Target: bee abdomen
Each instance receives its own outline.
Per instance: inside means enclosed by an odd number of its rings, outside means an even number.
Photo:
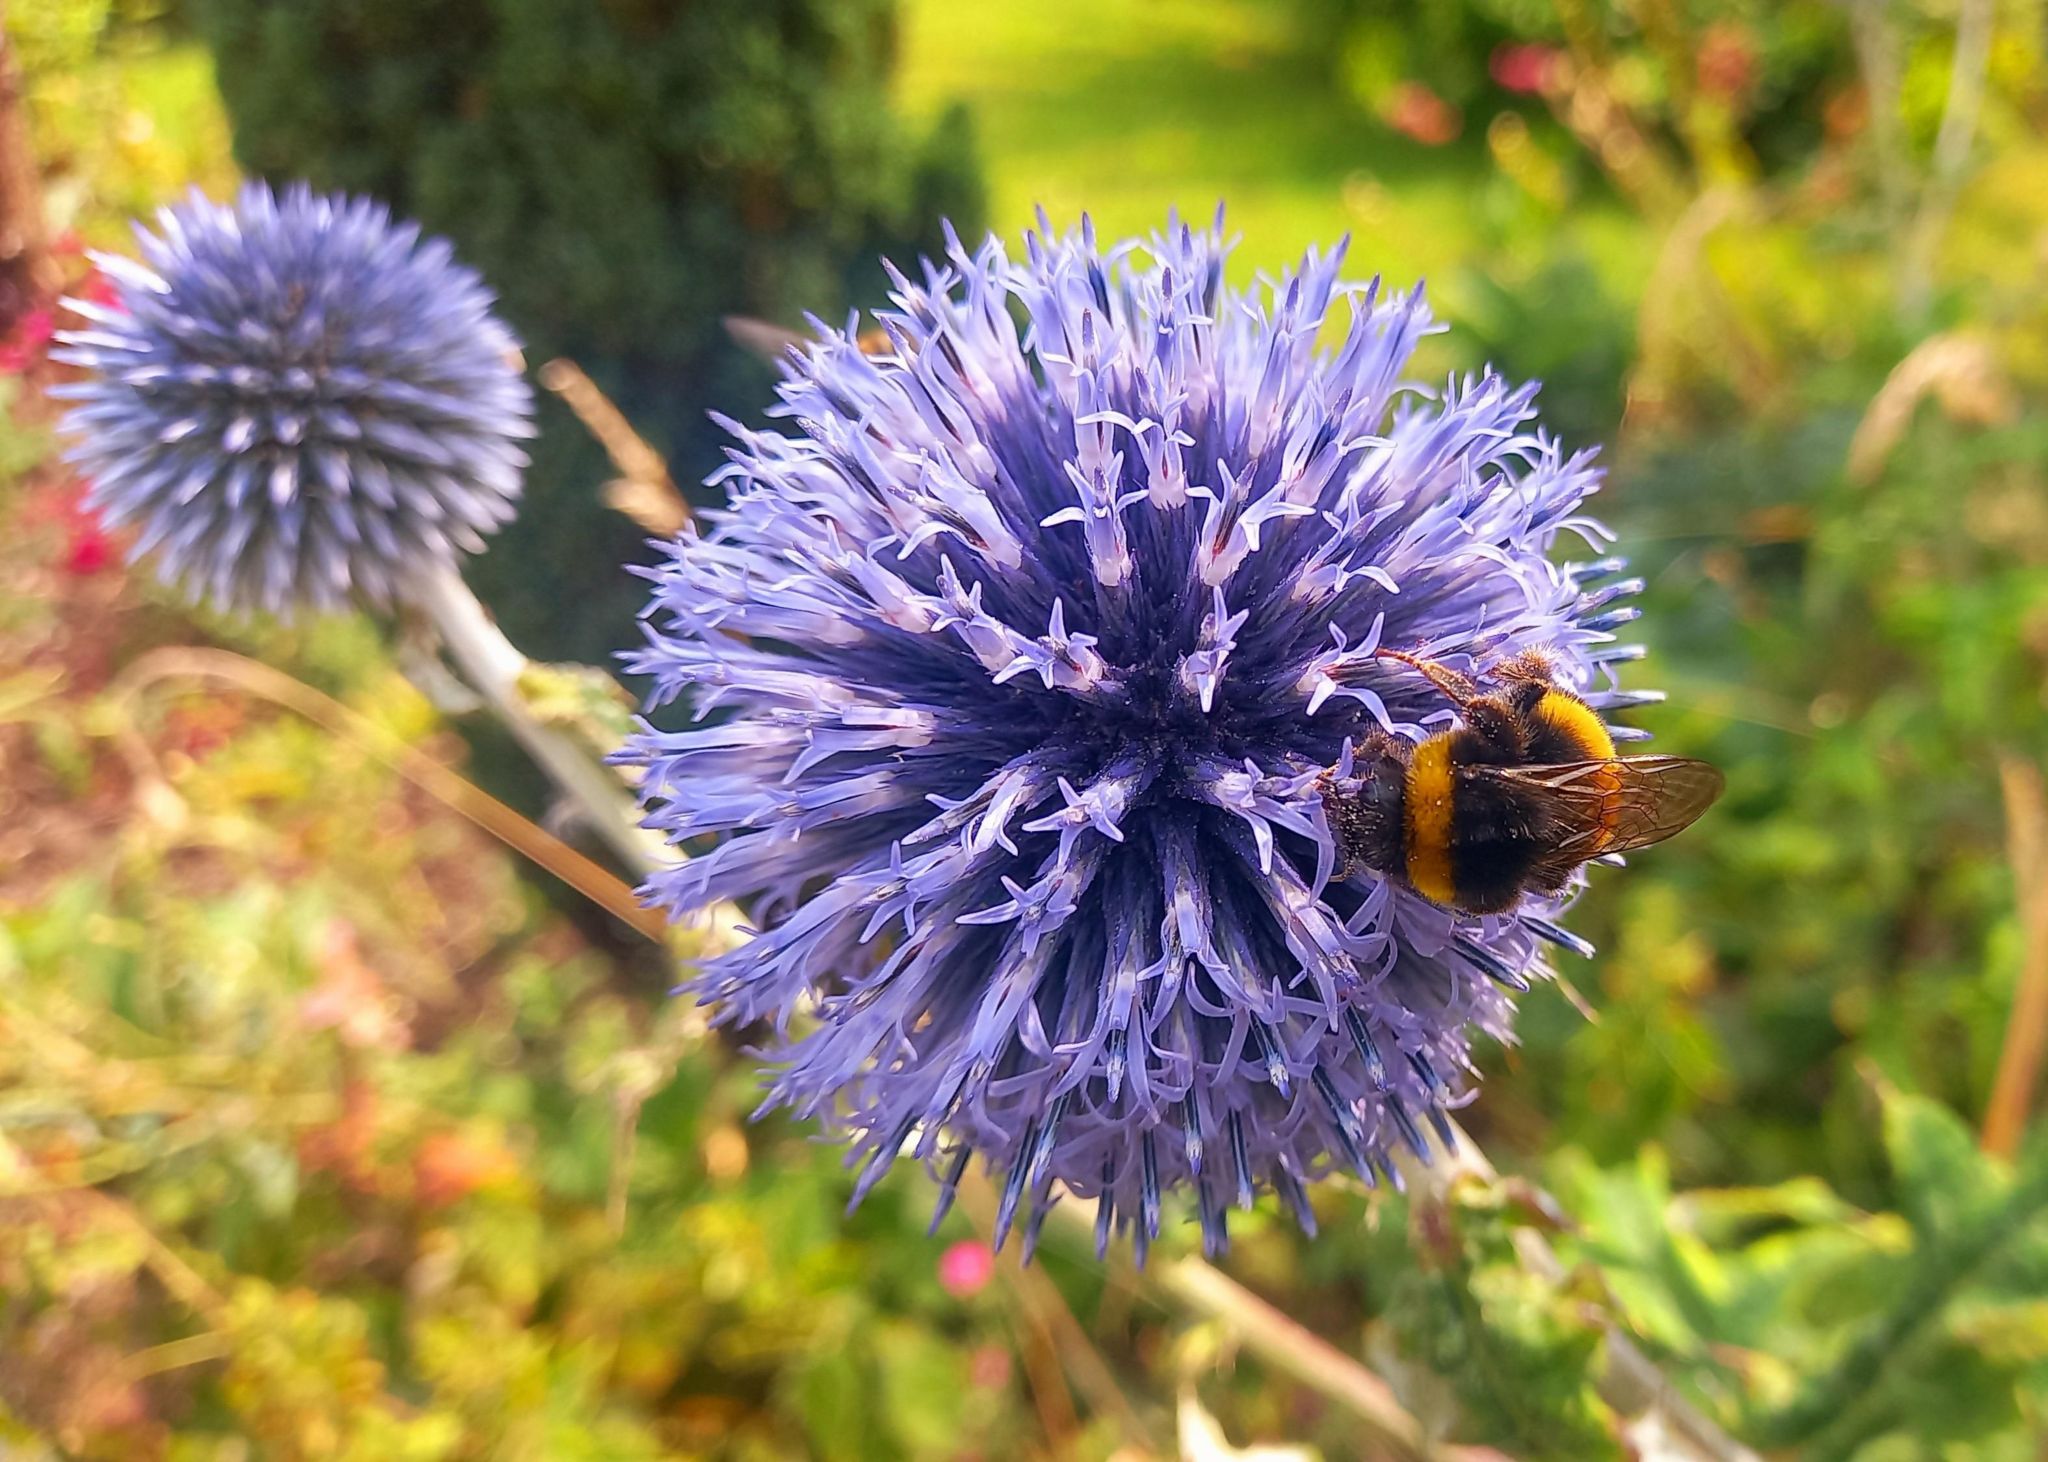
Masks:
[[[1530,805],[1525,795],[1482,780],[1459,778],[1454,788],[1453,835],[1449,858],[1455,908],[1476,913],[1498,912],[1510,908],[1529,886],[1547,845],[1542,829],[1545,819],[1541,809]]]

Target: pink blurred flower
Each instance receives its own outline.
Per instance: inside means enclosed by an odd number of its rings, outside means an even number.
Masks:
[[[1521,94],[1538,94],[1546,89],[1560,56],[1555,48],[1538,43],[1503,43],[1492,52],[1489,61],[1489,73],[1494,82],[1505,90]]]
[[[125,310],[125,305],[117,289],[104,273],[94,268],[71,290],[73,296],[108,309]]]
[[[410,1042],[410,1032],[393,1010],[381,977],[362,957],[353,927],[337,918],[325,926],[317,955],[321,981],[299,999],[299,1024],[306,1030],[334,1029],[344,1045],[356,1048],[404,1049]]]
[[[1455,139],[1462,129],[1462,117],[1458,110],[1421,82],[1405,81],[1395,88],[1383,109],[1383,119],[1394,129],[1427,146],[1441,146]]]
[[[0,340],[0,374],[20,374],[43,357],[54,330],[54,313],[45,305],[24,313],[4,340]]]
[[[993,1252],[986,1244],[972,1240],[962,1240],[955,1243],[945,1250],[938,1263],[938,1277],[941,1284],[953,1297],[965,1300],[980,1292],[993,1277],[995,1261]]]

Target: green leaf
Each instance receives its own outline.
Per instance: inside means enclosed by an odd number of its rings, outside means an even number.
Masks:
[[[829,1462],[864,1462],[887,1455],[879,1443],[874,1415],[875,1389],[851,1348],[835,1344],[808,1355],[796,1377],[796,1400],[814,1455]]]
[[[1996,1203],[2010,1184],[2006,1174],[1980,1151],[1972,1131],[1951,1111],[1937,1102],[1880,1084],[1885,1146],[1899,1190],[1901,1209],[1923,1237],[1936,1242],[1953,1236],[1964,1223]]]

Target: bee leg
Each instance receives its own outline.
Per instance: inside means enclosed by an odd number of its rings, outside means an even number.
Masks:
[[[1349,815],[1343,786],[1331,770],[1325,770],[1317,779],[1315,786],[1323,805],[1324,817],[1331,830],[1336,863],[1330,882],[1341,883],[1348,879],[1357,861],[1348,832]],[[1353,787],[1352,796],[1356,795],[1357,779],[1351,779]]]
[[[1469,678],[1437,662],[1403,652],[1381,648],[1373,652],[1377,658],[1392,660],[1410,667],[1426,677],[1462,711],[1481,694],[1478,686]]]
[[[1409,741],[1375,728],[1358,744],[1354,753],[1354,766],[1369,767],[1380,761],[1394,761],[1405,769],[1412,757],[1413,746]]]
[[[1573,876],[1582,864],[1564,855],[1555,855],[1538,863],[1529,874],[1529,887],[1535,892],[1544,896],[1557,897],[1565,893]]]

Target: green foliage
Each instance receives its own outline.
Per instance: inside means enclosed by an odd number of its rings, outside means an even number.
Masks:
[[[258,720],[169,780],[174,816],[128,829],[107,873],[76,875],[0,923],[0,1268],[10,1295],[0,1352],[15,1357],[0,1402],[71,1437],[74,1456],[165,1456],[165,1416],[179,1415],[177,1456],[222,1456],[235,1436],[278,1458],[662,1458],[709,1449],[722,1456],[949,1457],[964,1439],[1002,1434],[1020,1403],[1007,1364],[996,1374],[944,1333],[994,1318],[943,1295],[921,1246],[888,1245],[906,1217],[892,1198],[850,1230],[839,1224],[847,1183],[833,1155],[784,1125],[743,1126],[759,1092],[754,1074],[707,1042],[701,1018],[627,987],[602,959],[564,954],[504,865],[451,827],[424,822],[387,772],[292,721]],[[397,726],[421,724],[418,701],[377,676],[359,689],[361,707]],[[204,703],[178,698],[143,723],[153,740],[180,737]],[[65,1380],[81,1364],[106,1370],[106,1385],[81,1392]],[[107,1363],[138,1349],[163,1360],[163,1371]],[[111,703],[94,718],[111,733],[129,712]]]
[[[35,151],[44,173],[45,205],[53,233],[75,231],[97,247],[127,248],[131,241],[128,223],[190,185],[217,191],[232,183],[227,126],[208,57],[193,47],[172,44],[157,0],[39,0],[9,7],[4,22],[22,72]]]
[[[886,85],[895,43],[894,0],[731,0],[562,6],[549,0],[329,0],[278,7],[260,0],[192,0],[199,28],[213,49],[242,164],[253,173],[370,193],[451,238],[494,287],[537,362],[561,353],[577,359],[674,460],[678,480],[693,481],[717,462],[717,435],[702,419],[709,408],[740,414],[767,401],[768,372],[724,339],[719,320],[730,313],[791,322],[879,296],[879,254],[908,259],[937,248],[944,214],[969,233],[980,226],[970,130],[956,113],[923,141],[907,139],[888,113]],[[546,657],[602,661],[633,640],[639,581],[610,567],[645,557],[640,531],[599,503],[604,460],[563,408],[545,411],[527,505],[478,570],[478,582],[522,645]]]
[[[1456,1404],[1461,1433],[1520,1457],[1619,1459],[1627,1455],[1618,1430],[1618,1417],[1600,1400],[1593,1382],[1605,1337],[1586,1295],[1530,1271],[1513,1245],[1516,1228],[1529,1216],[1515,1212],[1506,1189],[1462,1182],[1445,1202],[1425,1197],[1396,1208],[1383,1217],[1382,1271],[1397,1276],[1380,1323],[1390,1332],[1395,1350],[1409,1363],[1443,1379]],[[1405,1228],[1398,1222],[1400,1207],[1409,1209]]]
[[[1762,1445],[1799,1449],[1798,1456],[1843,1458],[1895,1431],[1962,1456],[2006,1456],[2036,1425],[2044,1348],[2041,1248],[2048,1236],[2048,1141],[2037,1140],[2015,1171],[1981,1154],[1972,1133],[1941,1106],[1881,1085],[1879,1118],[1902,1213],[1864,1215],[1809,1178],[1771,1189],[1701,1190],[1674,1197],[1661,1156],[1648,1148],[1633,1167],[1604,1171],[1568,1152],[1554,1164],[1560,1198],[1586,1225],[1566,1242],[1567,1252],[1593,1266],[1645,1338],[1667,1357],[1692,1358],[1701,1392],[1747,1394],[1751,1415],[1741,1430]]]

